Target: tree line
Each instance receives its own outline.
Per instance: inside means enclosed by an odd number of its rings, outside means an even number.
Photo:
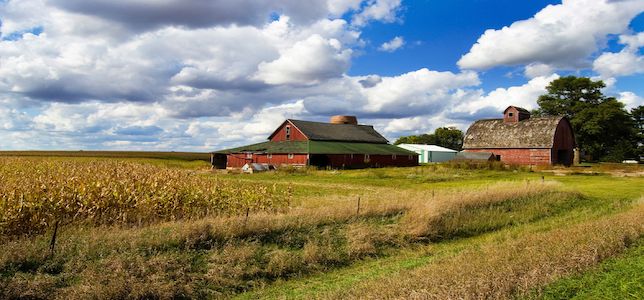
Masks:
[[[437,129],[433,132],[435,133],[406,136],[398,138],[394,143],[395,145],[402,144],[423,144],[436,145],[451,149],[460,151],[462,148],[464,135],[462,131],[455,127],[442,127]]]

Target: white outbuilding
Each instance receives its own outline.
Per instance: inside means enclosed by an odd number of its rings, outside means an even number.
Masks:
[[[413,151],[419,154],[418,158],[420,163],[439,162],[447,161],[452,159],[457,155],[458,151],[450,149],[435,145],[417,144],[399,144],[398,147],[408,150]]]

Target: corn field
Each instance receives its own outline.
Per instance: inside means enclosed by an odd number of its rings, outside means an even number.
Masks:
[[[155,222],[226,214],[230,215],[241,214],[247,211],[274,210],[287,206],[290,200],[290,190],[274,186],[221,180],[197,174],[193,171],[155,166],[141,163],[112,160],[82,160],[5,157],[0,159],[0,233],[4,236],[31,234],[44,232],[58,222],[62,224],[112,225],[145,224]]]

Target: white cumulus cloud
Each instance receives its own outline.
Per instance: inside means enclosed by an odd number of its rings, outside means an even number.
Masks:
[[[615,53],[608,52],[600,55],[593,63],[593,69],[600,74],[601,78],[608,78],[621,76],[625,76],[637,73],[644,73],[644,56],[639,54],[639,49],[644,46],[644,32],[634,35],[622,35],[619,40],[621,44],[627,45],[619,52]]]
[[[535,63],[550,65],[559,68],[579,68],[589,64],[587,60],[591,54],[600,49],[605,41],[608,34],[620,34],[627,31],[630,21],[644,10],[644,1],[638,0],[624,0],[620,1],[600,0],[564,0],[561,4],[547,6],[530,19],[519,21],[497,30],[493,29],[486,30],[468,52],[458,62],[459,67],[467,69],[485,69],[503,65],[524,65]]]
[[[400,36],[396,36],[391,40],[384,43],[378,48],[381,51],[389,52],[393,52],[397,50],[402,47],[405,43],[405,42],[404,38]]]

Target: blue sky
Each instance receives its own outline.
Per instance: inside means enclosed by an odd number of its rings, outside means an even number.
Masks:
[[[430,132],[440,126],[455,126],[464,130],[476,119],[495,117],[508,105],[517,105],[532,109],[550,81],[565,75],[587,76],[608,83],[604,93],[616,97],[629,108],[644,103],[644,0],[618,0],[513,1],[505,0],[299,0],[254,1],[146,0],[115,1],[111,0],[1,0],[0,11],[0,149],[92,149],[210,151],[264,140],[286,117],[323,121],[333,114],[356,114],[362,124],[372,124],[391,141],[402,135]]]

